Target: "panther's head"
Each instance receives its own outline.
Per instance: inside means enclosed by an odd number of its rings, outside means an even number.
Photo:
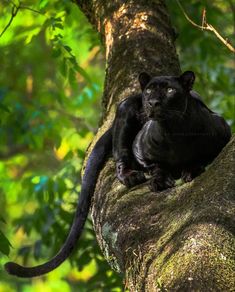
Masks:
[[[155,120],[161,119],[161,118],[165,119],[168,117],[182,117],[187,109],[187,101],[189,94],[190,90],[192,89],[195,78],[195,74],[191,71],[185,71],[182,75],[178,76],[165,76],[151,77],[148,73],[144,72],[139,75],[139,81],[142,91],[142,99],[144,111],[148,118]]]

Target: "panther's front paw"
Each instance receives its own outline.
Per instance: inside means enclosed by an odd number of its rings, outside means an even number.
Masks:
[[[117,164],[117,177],[121,183],[130,188],[134,186],[142,183],[146,181],[146,179],[144,173],[145,172],[130,169],[126,167],[123,164],[119,163],[121,164]]]
[[[142,171],[130,170],[125,173],[124,174],[122,178],[123,178],[121,182],[129,188],[133,187],[134,186],[145,182],[146,180],[144,173]]]
[[[174,187],[175,185],[175,181],[172,176],[159,177],[155,176],[150,179],[149,186],[150,191],[157,192],[163,191],[163,190]]]

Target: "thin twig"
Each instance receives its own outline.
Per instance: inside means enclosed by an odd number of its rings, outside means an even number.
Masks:
[[[14,18],[17,14],[20,9],[26,9],[38,14],[45,15],[39,11],[34,9],[20,4],[21,5],[17,6],[13,3],[15,2],[10,1],[10,2],[13,6],[12,7],[11,17],[9,21],[3,30],[0,35],[0,39],[2,36],[10,26]]]
[[[31,11],[35,13],[37,13],[43,15],[45,14],[41,12],[32,8],[22,5],[21,4],[19,8],[22,9],[26,9]]]
[[[234,53],[235,53],[235,49],[228,40],[223,37],[212,25],[207,23],[206,20],[206,15],[204,15],[204,21],[203,26],[199,25],[192,20],[186,13],[179,0],[176,0],[176,1],[185,17],[192,25],[202,30],[205,30],[213,32],[216,36],[228,49]]]
[[[235,53],[235,49],[228,40],[223,38],[220,34],[212,25],[208,24],[207,25],[207,30],[209,30],[213,32],[214,32],[214,33],[217,37],[218,38],[220,39],[223,44],[224,42],[224,45],[228,47],[233,53]]]
[[[206,19],[206,10],[204,7],[202,14],[202,27],[204,27],[207,22]]]
[[[9,27],[11,24],[14,18],[17,14],[19,10],[19,7],[13,6],[12,9],[11,17],[9,21],[3,30],[0,35],[1,38],[2,36]]]

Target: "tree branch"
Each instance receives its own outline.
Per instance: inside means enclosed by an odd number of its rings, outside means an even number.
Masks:
[[[37,13],[43,15],[45,15],[39,11],[23,5],[21,5],[21,3],[17,6],[13,3],[15,2],[10,1],[13,6],[12,7],[11,17],[9,21],[3,30],[0,34],[0,39],[6,31],[10,26],[13,20],[16,16],[20,9],[24,9],[29,10],[35,13]]]
[[[191,19],[190,18],[185,11],[179,0],[176,0],[182,12],[187,20],[194,26],[202,30],[205,30],[213,32],[216,36],[228,49],[234,53],[235,53],[235,49],[228,40],[223,37],[212,25],[207,23],[206,20],[206,10],[204,10],[204,18],[203,25],[199,25],[196,23]]]
[[[11,17],[9,21],[3,30],[0,35],[1,38],[2,36],[10,26],[14,18],[17,14],[19,10],[19,7],[13,6],[12,8]]]
[[[28,10],[38,14],[44,15],[45,14],[41,12],[32,8],[22,5],[20,5],[19,8],[22,9]]]

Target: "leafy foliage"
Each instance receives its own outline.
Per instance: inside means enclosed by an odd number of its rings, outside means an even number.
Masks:
[[[3,13],[0,22],[3,29],[9,21],[12,5],[27,7],[31,9],[20,8],[9,27],[0,39],[1,69],[3,73],[0,77],[0,99],[1,123],[0,132],[1,140],[0,151],[1,211],[8,224],[1,224],[0,240],[1,262],[6,261],[9,254],[10,244],[6,237],[11,238],[12,247],[11,258],[17,254],[17,259],[25,264],[31,265],[47,259],[58,250],[65,238],[70,225],[80,188],[80,174],[84,153],[97,127],[101,112],[98,98],[101,96],[104,73],[104,60],[100,50],[99,39],[77,7],[69,1],[43,1],[36,1],[13,2],[6,1],[0,4],[0,9]],[[120,278],[113,274],[107,264],[101,256],[89,221],[88,222],[77,252],[71,259],[70,264],[66,263],[62,267],[39,282],[45,291],[62,291],[70,291],[78,287],[83,291],[100,291],[104,289],[111,290],[121,286]],[[33,281],[10,280],[11,284],[6,287],[9,278],[2,270],[0,274],[1,280],[0,289],[19,289],[31,291],[39,289]],[[52,278],[57,287],[52,288]],[[9,234],[11,229],[14,234]]]
[[[235,132],[235,62],[234,55],[218,39],[215,35],[209,32],[199,30],[190,24],[186,19],[177,5],[176,1],[167,0],[168,6],[172,15],[172,21],[178,35],[177,44],[181,64],[183,70],[193,70],[197,77],[195,89],[200,93],[210,107],[217,112],[221,113],[225,117],[232,127]],[[221,34],[230,41],[234,41],[235,25],[235,1],[222,1],[192,0],[190,1],[181,1],[188,16],[200,25],[202,22],[202,13],[204,8],[206,8],[207,14],[207,21],[220,31]]]
[[[0,209],[0,263],[6,262],[11,247],[11,258],[28,265],[32,265],[46,260],[58,250],[67,234],[72,218],[80,188],[80,174],[84,153],[96,130],[101,111],[100,103],[104,74],[104,59],[99,38],[75,4],[68,0],[58,1],[41,0],[37,1],[29,0],[5,0],[0,2],[0,33],[7,27],[12,16],[12,11],[16,14],[0,39],[1,72],[0,77]],[[183,16],[175,1],[168,1],[174,25],[180,33],[177,44],[183,69],[195,71],[198,78],[196,88],[211,106],[225,116],[235,130],[234,70],[235,66],[231,53],[210,33],[202,32],[191,26]],[[102,257],[97,246],[90,221],[88,221],[78,248],[70,260],[55,271],[37,281],[12,279],[0,269],[0,291],[80,291],[122,291],[120,277],[112,272]],[[235,14],[227,3],[191,0],[184,4],[186,11],[200,23],[200,11],[206,5],[209,20],[216,26],[230,39],[233,32],[232,20]]]

